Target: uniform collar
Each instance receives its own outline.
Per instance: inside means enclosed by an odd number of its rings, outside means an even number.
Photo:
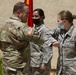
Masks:
[[[42,24],[38,26],[35,25],[35,29],[38,30],[45,24]]]
[[[10,17],[10,19],[21,21],[18,17]]]
[[[72,35],[72,31],[73,31],[75,27],[76,26],[72,25],[69,30],[70,31],[67,31],[66,35],[72,36],[70,35]]]

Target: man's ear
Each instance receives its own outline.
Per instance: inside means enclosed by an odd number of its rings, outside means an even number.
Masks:
[[[17,10],[17,14],[20,14],[21,13],[20,10]]]
[[[23,15],[22,14],[20,10],[19,10],[15,13],[17,14],[19,18]]]

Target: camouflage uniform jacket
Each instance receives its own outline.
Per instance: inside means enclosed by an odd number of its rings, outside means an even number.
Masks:
[[[41,36],[45,41],[45,42],[42,46],[44,47],[42,48],[40,47],[33,42],[30,43],[31,55],[31,65],[30,63],[31,67],[40,67],[41,64],[47,64],[50,60],[52,57],[52,43],[56,41],[51,35],[51,30],[47,27],[46,26],[46,25],[42,23],[40,26],[36,26],[35,24],[34,29],[36,29],[41,35]],[[44,48],[44,49],[43,50],[43,48]]]
[[[74,25],[71,26],[71,28],[69,29],[69,31],[66,32],[64,30],[59,31],[55,30],[55,33],[57,33],[58,36],[58,40],[60,44],[60,47],[59,47],[59,58],[58,58],[58,63],[57,63],[57,75],[76,75],[76,29]],[[58,32],[58,33],[57,32]]]
[[[0,40],[2,44],[3,58],[3,64],[7,66],[7,67],[16,68],[23,68],[26,64],[28,61],[30,56],[29,41],[33,41],[40,44],[42,41],[41,41],[39,36],[41,35],[37,35],[37,34],[33,32],[33,36],[32,34],[28,34],[28,32],[30,29],[30,27],[29,27],[23,23],[22,23],[20,19],[16,17],[11,17],[2,28],[1,33]],[[37,41],[40,40],[40,42]]]

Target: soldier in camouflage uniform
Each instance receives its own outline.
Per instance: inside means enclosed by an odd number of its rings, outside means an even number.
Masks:
[[[76,29],[74,25],[73,24],[73,19],[76,19],[76,16],[73,16],[71,12],[69,11],[64,11],[66,10],[62,11],[58,14],[57,23],[58,21],[57,25],[58,27],[55,31],[53,36],[57,38],[60,44],[59,49],[59,54],[57,66],[57,75],[76,75]]]
[[[37,30],[41,35],[41,37],[45,40],[45,44],[43,44],[43,48],[42,48],[33,42],[30,42],[31,56],[31,60],[30,64],[31,68],[31,74],[34,75],[50,75],[51,67],[50,63],[51,65],[52,52],[52,45],[54,42],[54,45],[59,43],[51,36],[51,30],[47,27],[46,26],[43,21],[45,17],[44,12],[43,10],[38,8],[39,9],[35,9],[33,12],[33,22],[35,25],[33,28]]]
[[[11,18],[6,22],[6,24],[2,26],[0,39],[1,45],[2,46],[1,49],[3,52],[2,65],[3,63],[2,69],[3,73],[2,71],[2,75],[26,75],[30,74],[28,73],[29,65],[29,59],[30,55],[29,42],[32,41],[33,41],[39,45],[40,45],[44,42],[41,38],[40,40],[40,36],[37,31],[33,31],[31,28],[26,25],[25,24],[26,21],[29,13],[29,9],[28,5],[23,3],[24,2],[20,2],[16,3],[13,9],[13,17],[9,17]]]

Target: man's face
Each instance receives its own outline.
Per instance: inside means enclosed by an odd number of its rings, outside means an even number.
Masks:
[[[21,17],[20,18],[23,23],[25,23],[26,22],[29,15],[29,7],[28,6],[24,6],[23,11],[21,13]]]

